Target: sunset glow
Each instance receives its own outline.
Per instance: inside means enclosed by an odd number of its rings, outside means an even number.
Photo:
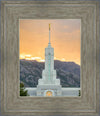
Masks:
[[[35,60],[39,62],[45,62],[45,59],[43,59],[40,57],[34,57],[31,55],[20,55],[20,59],[33,60]],[[66,59],[64,58],[61,59],[54,57],[54,60],[66,61]]]
[[[57,60],[63,61],[74,62],[80,65],[80,48],[81,34],[80,30],[81,26],[81,22],[80,19],[63,19],[45,20],[34,20],[22,19],[24,20],[20,20],[20,32],[19,38],[20,36],[20,59],[32,60],[36,60],[40,62],[45,62],[45,48],[47,47],[49,39],[49,22],[51,25],[51,45],[54,49],[54,59]]]

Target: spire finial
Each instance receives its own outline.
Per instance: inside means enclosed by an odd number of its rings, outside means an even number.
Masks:
[[[49,25],[49,31],[50,29],[50,23]]]
[[[49,26],[49,46],[51,44],[50,41],[50,23]]]

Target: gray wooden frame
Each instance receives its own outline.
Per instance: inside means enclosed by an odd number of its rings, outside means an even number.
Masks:
[[[1,7],[2,12],[1,17],[2,17],[1,21],[1,30],[2,28],[1,37],[1,104],[2,110],[1,108],[2,113],[7,114],[17,114],[22,115],[20,114],[35,115],[66,115],[70,114],[79,115],[86,115],[90,114],[94,115],[98,114],[99,110],[99,17],[98,10],[99,12],[98,2],[66,1],[41,1],[43,2],[37,1],[4,1],[6,2],[2,2]],[[81,97],[26,97],[20,97],[19,94],[19,19],[81,19],[81,93],[82,91]]]

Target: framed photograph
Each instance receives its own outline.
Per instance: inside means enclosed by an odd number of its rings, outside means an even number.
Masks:
[[[6,1],[2,3],[1,7],[2,13],[2,20],[1,28],[2,26],[1,41],[1,89],[2,113],[6,114],[27,115],[81,115],[85,115],[90,114],[94,115],[98,114],[99,110],[99,46],[99,17],[98,10],[99,12],[98,2],[62,1],[29,1],[31,2],[23,1]]]
[[[72,96],[80,96],[81,92],[80,81],[80,44],[81,36],[80,32],[81,28],[81,19],[45,19],[40,20],[27,19],[20,19],[19,24],[19,32],[20,38],[19,36],[20,44],[20,92],[20,96]]]

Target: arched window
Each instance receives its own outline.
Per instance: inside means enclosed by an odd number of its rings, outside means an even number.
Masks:
[[[46,94],[46,96],[53,96],[52,92],[51,91],[47,91]]]

